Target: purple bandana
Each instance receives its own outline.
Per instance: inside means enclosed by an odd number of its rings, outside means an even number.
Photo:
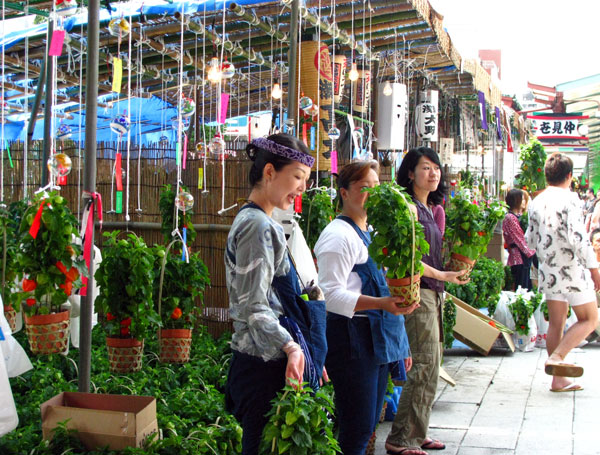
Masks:
[[[259,138],[252,140],[252,144],[259,148],[269,152],[301,163],[311,167],[314,165],[315,160],[312,156],[275,142],[266,138]]]

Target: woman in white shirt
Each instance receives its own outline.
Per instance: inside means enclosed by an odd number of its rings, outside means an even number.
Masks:
[[[339,428],[339,442],[343,455],[363,455],[370,437],[375,429],[380,414],[391,366],[400,364],[401,370],[410,368],[411,360],[402,314],[409,314],[417,308],[418,304],[407,307],[399,306],[403,298],[390,296],[383,273],[369,256],[367,246],[371,242],[364,203],[368,195],[362,190],[379,185],[377,161],[347,164],[338,175],[338,185],[343,212],[324,229],[315,247],[319,271],[319,284],[325,295],[328,314],[327,319],[327,335],[328,351],[326,361],[327,370],[335,391],[336,416]]]

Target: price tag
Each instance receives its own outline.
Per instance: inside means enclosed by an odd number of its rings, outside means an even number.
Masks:
[[[114,57],[113,60],[113,76],[112,91],[117,93],[121,93],[122,73],[122,59]]]
[[[203,189],[203,169],[201,166],[198,170],[198,189]]]

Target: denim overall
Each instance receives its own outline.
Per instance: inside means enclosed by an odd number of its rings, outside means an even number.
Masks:
[[[404,359],[411,356],[404,327],[404,318],[382,310],[368,310],[358,312],[351,318],[331,313],[327,314],[327,331],[328,351],[326,361],[327,370],[335,390],[336,415],[339,426],[339,442],[344,455],[363,455],[369,440],[377,424],[382,407],[389,374],[395,366],[399,369],[393,376],[405,379]],[[365,264],[354,264],[352,271],[357,273],[362,281],[361,294],[376,297],[390,296],[383,272],[377,266],[370,256]],[[338,217],[351,225],[367,247],[371,241],[369,232],[363,232],[349,217]]]

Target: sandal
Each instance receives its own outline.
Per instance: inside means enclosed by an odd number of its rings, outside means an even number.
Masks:
[[[583,375],[583,367],[572,364],[564,363],[547,363],[545,366],[545,373],[549,375],[555,376],[570,377],[579,377]]]
[[[428,455],[428,453],[424,451],[417,447],[404,447],[406,448],[396,449],[387,449],[387,454],[392,455]]]
[[[446,447],[446,445],[440,441],[435,439],[429,438],[427,438],[423,443],[421,446],[422,449],[431,450],[444,450]]]

